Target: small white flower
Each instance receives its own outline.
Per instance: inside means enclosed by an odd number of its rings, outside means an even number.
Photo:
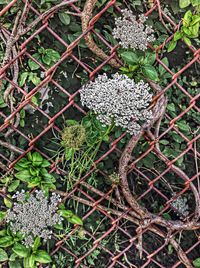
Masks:
[[[57,213],[56,213],[60,199],[60,195],[53,194],[49,201],[45,196],[43,191],[37,191],[31,194],[29,198],[27,198],[24,191],[19,192],[15,196],[15,197],[19,203],[14,203],[13,208],[8,210],[6,217],[6,222],[9,223],[11,231],[14,233],[20,232],[24,237],[23,243],[28,247],[32,246],[34,242],[34,238],[38,236],[46,240],[51,238],[52,232],[50,228],[56,224],[62,221],[62,217]]]
[[[116,73],[111,77],[113,78],[108,78],[106,74],[99,75],[94,82],[90,82],[84,86],[80,91],[82,105],[86,106],[90,109],[97,115],[97,119],[104,125],[111,125],[113,121],[117,125],[115,126],[120,126],[125,129],[131,134],[136,135],[140,132],[143,124],[150,122],[153,117],[152,111],[147,109],[152,99],[152,94],[149,92],[150,88],[148,84],[141,80],[141,81],[137,83],[132,79],[128,78],[127,76]]]
[[[153,34],[154,31],[151,26],[145,25],[144,24],[147,19],[143,14],[139,15],[139,19],[137,20],[136,21],[136,16],[133,15],[132,11],[126,9],[122,10],[122,15],[123,16],[115,19],[115,23],[116,27],[113,30],[113,37],[120,40],[120,45],[124,48],[129,48],[143,50],[147,49],[148,42],[152,42],[156,39],[155,38]]]

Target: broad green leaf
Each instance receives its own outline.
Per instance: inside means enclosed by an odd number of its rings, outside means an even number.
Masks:
[[[170,103],[167,105],[167,109],[170,111],[175,112],[176,110],[175,104],[174,103]]]
[[[60,54],[56,51],[52,49],[46,49],[45,51],[45,55],[42,55],[42,59],[45,64],[50,65],[53,63],[54,63],[60,59]]]
[[[190,33],[191,31],[191,36],[188,37],[194,38],[198,37],[199,33],[199,22],[197,22],[197,23],[190,27],[189,26]]]
[[[197,6],[200,5],[200,0],[190,0],[193,6]]]
[[[32,72],[33,71],[39,69],[40,67],[37,63],[30,59],[28,60],[28,64]]]
[[[31,102],[37,106],[39,106],[38,100],[36,96],[34,96],[31,98]]]
[[[16,190],[20,183],[20,181],[18,180],[13,181],[11,184],[10,184],[8,188],[8,192],[12,192]]]
[[[28,183],[28,188],[30,188],[40,185],[41,179],[42,178],[36,177],[34,178],[32,178]]]
[[[191,40],[185,36],[184,35],[183,39],[185,43],[189,46],[191,46]]]
[[[187,122],[183,121],[178,122],[176,123],[179,129],[185,132],[189,132],[190,130],[190,128],[188,124],[187,126]]]
[[[189,0],[179,0],[179,4],[180,8],[184,8],[190,5],[191,1]]]
[[[38,152],[34,152],[32,155],[33,166],[41,166],[43,162],[43,158]]]
[[[34,258],[35,260],[36,261],[42,263],[50,263],[52,261],[51,258],[47,252],[43,250],[38,250],[35,254]]]
[[[9,263],[9,268],[22,268],[21,264],[17,261],[9,261],[8,265]],[[25,268],[24,266],[23,268]]]
[[[19,243],[16,243],[12,249],[14,253],[16,253],[18,256],[23,257],[27,257],[29,253],[29,249],[25,246]]]
[[[158,68],[160,76],[164,75],[167,71],[160,63],[158,67]],[[164,57],[161,61],[168,67],[169,67],[169,62],[167,58],[168,57]]]
[[[41,80],[37,75],[37,73],[31,73],[33,72],[29,73],[29,76],[28,81],[31,81],[36,87],[41,81]]]
[[[196,268],[200,268],[200,258],[198,258],[194,260],[193,263],[194,267]]]
[[[143,64],[144,62],[144,65],[148,64],[151,65],[155,62],[156,58],[156,53],[154,52],[148,52],[145,54],[145,58]]]
[[[25,72],[21,74],[20,77],[19,82],[19,86],[23,86],[25,84],[27,77],[28,79],[29,73],[27,72]]]
[[[7,208],[11,208],[12,207],[12,203],[6,196],[4,199],[4,204],[5,204]],[[9,196],[8,194],[7,196],[11,198],[10,194]]]
[[[52,164],[50,162],[45,159],[44,159],[42,163],[41,167],[46,168],[44,167],[48,167]]]
[[[18,171],[21,171],[23,169],[27,169],[31,163],[32,162],[28,161],[25,157],[21,159],[15,164],[14,168]]]
[[[0,211],[0,221],[3,220],[6,214],[6,212]],[[3,231],[2,229],[0,232]],[[0,234],[1,236],[1,232]]]
[[[199,22],[200,22],[200,15],[195,15],[192,20],[191,24],[190,25],[192,26]]]
[[[165,145],[169,144],[169,141],[167,140],[160,140],[159,143]]]
[[[126,51],[122,53],[121,55],[122,59],[126,62],[125,63],[132,65],[134,65],[138,63],[140,59],[136,53],[130,51]]]
[[[183,33],[179,31],[177,31],[174,35],[173,39],[175,40],[173,41],[177,41],[183,37]]]
[[[144,76],[154,81],[158,81],[158,74],[155,68],[156,67],[154,67],[150,65],[143,65],[141,69]]]
[[[3,262],[8,260],[8,256],[5,250],[4,250],[0,248],[0,262]]]
[[[74,224],[83,225],[83,220],[82,222],[81,218],[77,217],[79,216],[74,215],[73,216],[67,219],[70,223]]]
[[[70,210],[58,210],[58,212],[61,216],[65,218],[69,218],[73,216],[73,212]]]
[[[12,253],[9,258],[9,261],[15,261],[18,256],[16,253]]]
[[[58,16],[61,22],[65,25],[69,25],[70,23],[70,16],[65,12],[60,12],[59,11]]]
[[[184,26],[188,27],[192,19],[192,17],[193,15],[191,10],[188,10],[185,14],[183,18],[183,26]]]
[[[0,247],[8,247],[14,243],[13,238],[10,236],[3,236],[5,237],[1,237],[0,240]]]
[[[167,52],[170,52],[174,50],[177,44],[177,41],[171,40],[173,41],[170,41]]]
[[[15,177],[20,180],[25,182],[29,182],[32,176],[31,175],[29,171],[30,170],[22,170],[18,172],[15,174]]]
[[[41,244],[41,240],[40,237],[36,237],[36,238],[34,242],[33,249],[32,249],[34,253],[36,251]]]

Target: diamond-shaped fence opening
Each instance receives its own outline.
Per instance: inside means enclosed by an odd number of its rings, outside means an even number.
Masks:
[[[21,182],[15,178],[18,171],[15,165],[32,153],[36,152],[49,161],[48,172],[56,178],[51,190],[60,194],[65,208],[77,215],[79,223],[65,219],[65,229],[58,228],[47,245],[43,244],[41,249],[46,249],[51,256],[52,261],[48,267],[79,267],[83,268],[90,267],[126,268],[130,267],[199,267],[199,216],[200,203],[199,199],[200,185],[199,159],[200,155],[199,138],[199,113],[200,109],[199,92],[199,66],[200,60],[199,49],[192,44],[179,40],[175,49],[168,54],[167,50],[175,35],[183,23],[184,10],[178,11],[178,3],[162,3],[158,0],[140,1],[99,1],[95,0],[79,1],[74,0],[64,1],[36,1],[15,0],[0,2],[0,27],[1,49],[0,56],[2,60],[0,72],[0,165],[1,174],[0,190],[2,214],[0,218],[0,238],[5,225],[3,218],[4,212],[12,206],[10,200],[15,191],[20,190],[27,186],[25,181]],[[164,96],[167,98],[166,110],[160,122],[145,130],[132,151],[127,154],[128,160],[125,172],[127,184],[122,185],[123,155],[132,136],[116,126],[107,134],[97,119],[93,125],[92,116],[80,101],[80,90],[82,86],[103,73],[110,75],[117,72],[124,64],[120,44],[111,36],[116,19],[124,8],[132,9],[134,16],[143,13],[148,17],[148,23],[153,27],[156,39],[153,45],[148,43],[148,51],[155,52],[155,60],[153,64],[159,75],[160,93],[155,97],[153,105]],[[84,148],[80,150],[71,150],[63,145],[63,133],[66,128],[78,124],[90,130],[90,138],[94,145],[85,153]],[[8,267],[13,260],[4,259],[1,267]],[[35,191],[35,186],[29,186],[26,191]],[[7,247],[9,257],[12,252],[11,245]],[[40,260],[38,266],[46,267]],[[100,142],[99,134],[104,135]]]

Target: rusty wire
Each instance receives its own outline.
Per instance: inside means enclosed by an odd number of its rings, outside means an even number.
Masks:
[[[200,93],[193,98],[183,86],[179,84],[178,79],[192,64],[200,62],[200,50],[192,46],[187,48],[193,53],[193,58],[182,69],[175,73],[164,64],[157,53],[157,63],[163,66],[171,76],[171,82],[158,93],[157,100],[162,99],[164,94],[174,85],[191,100],[189,106],[176,117],[172,119],[166,113],[159,116],[157,120],[165,116],[170,121],[167,129],[160,135],[159,130],[159,121],[157,130],[153,133],[149,131],[141,133],[150,144],[150,148],[137,159],[132,160],[130,151],[126,161],[128,165],[124,168],[123,152],[120,164],[120,171],[122,177],[128,173],[134,171],[146,180],[149,187],[136,199],[126,191],[128,183],[122,190],[128,202],[127,206],[111,196],[116,187],[111,187],[109,191],[105,193],[88,184],[86,179],[97,169],[96,165],[113,152],[121,153],[117,146],[119,141],[125,134],[111,142],[109,150],[95,162],[90,171],[76,183],[70,193],[58,192],[63,196],[64,200],[73,199],[91,208],[84,216],[83,220],[87,219],[94,211],[98,211],[105,216],[111,227],[98,238],[88,232],[93,242],[91,249],[80,258],[66,247],[65,242],[76,230],[77,226],[65,237],[61,240],[56,242],[56,247],[51,253],[52,255],[61,249],[75,258],[75,267],[86,267],[82,261],[97,248],[107,253],[108,259],[108,267],[135,267],[133,258],[128,266],[123,264],[122,257],[127,258],[128,250],[134,248],[146,255],[140,267],[165,267],[154,257],[170,244],[174,247],[178,258],[171,267],[193,267],[191,260],[192,251],[199,246],[199,239],[189,248],[183,249],[176,238],[180,231],[187,230],[194,230],[199,228],[199,195],[193,183],[198,179],[199,173],[190,178],[173,164],[182,156],[190,151],[199,157],[200,153],[193,148],[199,137],[197,136],[190,140],[176,128],[176,122],[181,118],[193,107],[199,113],[200,109],[197,104]],[[17,161],[23,157],[31,150],[35,150],[41,153],[44,157],[49,158],[35,143],[51,130],[61,131],[55,120],[60,117],[71,107],[77,110],[84,115],[85,111],[76,103],[75,98],[79,93],[79,89],[72,95],[54,79],[54,74],[61,63],[70,58],[86,71],[91,80],[107,63],[116,68],[122,66],[116,52],[117,46],[112,47],[101,34],[95,31],[94,26],[107,10],[112,6],[119,11],[115,0],[109,0],[103,9],[97,10],[97,14],[93,16],[93,10],[96,6],[96,0],[87,0],[83,12],[76,5],[76,0],[64,1],[59,5],[41,14],[32,6],[31,2],[23,0],[24,6],[23,14],[18,13],[12,33],[4,28],[0,28],[6,43],[6,56],[0,70],[0,78],[10,83],[9,87],[5,93],[10,109],[9,117],[0,111],[0,116],[3,122],[0,126],[0,131],[5,131],[7,138],[13,132],[23,137],[28,144],[25,151],[15,145],[10,144],[9,141],[0,141],[0,146],[7,148],[15,154],[8,158],[0,153],[0,168],[4,173],[10,172]],[[180,195],[189,189],[194,193],[196,204],[196,211],[190,217],[190,222],[171,222],[163,219],[162,215],[169,207],[173,200],[169,200],[154,184],[160,180],[164,174],[171,171],[183,179],[185,186]],[[28,45],[32,42],[33,37],[45,30],[66,48],[60,60],[47,70],[42,64],[33,59],[28,49]],[[81,18],[83,32],[74,42],[67,44],[49,25],[50,18],[57,10],[65,5],[69,6],[73,13]],[[69,101],[67,105],[51,117],[32,103],[32,97],[39,92],[42,87],[50,82],[55,85],[65,94]],[[38,63],[45,76],[39,85],[28,92],[17,84],[19,72],[18,65],[24,56]],[[33,106],[41,115],[47,119],[48,123],[38,135],[34,137],[25,135],[18,127],[19,123],[19,111],[29,104]],[[157,142],[170,131],[175,131],[186,141],[187,147],[180,155],[171,161],[161,153]],[[166,165],[165,171],[161,174],[157,174],[152,181],[135,165],[150,152],[155,152]],[[159,216],[147,213],[137,202],[152,191],[165,199],[166,203]],[[100,65],[93,70],[77,57],[73,51],[84,37],[89,49],[101,59]],[[108,236],[115,231],[120,231],[128,242],[124,250],[115,254],[100,243]],[[159,0],[154,0],[146,15],[157,11],[161,22],[166,28],[166,22],[170,24],[175,31],[179,26],[163,11]],[[146,233],[153,233],[162,239],[162,244],[150,252],[143,245]],[[132,223],[136,233],[131,235],[121,223],[123,219]],[[97,46],[93,39],[94,35],[108,47],[109,55]],[[21,95],[21,102],[15,107],[12,101],[12,95],[15,90]],[[26,25],[26,19],[28,12],[38,16],[30,25]],[[4,15],[17,1],[13,0],[0,11],[0,16]],[[172,38],[174,34],[170,32],[170,36],[156,49],[158,53]],[[34,32],[25,40],[21,37],[34,28]],[[61,172],[52,160],[52,171]],[[104,203],[106,200],[112,203],[113,208],[106,207]],[[14,73],[12,81],[7,74],[10,69]],[[132,151],[137,140],[130,146]],[[165,232],[161,226],[167,227]],[[21,40],[20,47],[17,42]],[[2,190],[1,195],[6,195]],[[81,198],[78,193],[82,194]],[[126,197],[130,195],[130,199]]]

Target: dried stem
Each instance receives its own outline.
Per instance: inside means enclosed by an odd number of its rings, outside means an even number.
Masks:
[[[81,18],[82,20],[82,30],[83,32],[87,32],[88,30],[90,19],[91,19],[93,10],[97,2],[97,0],[87,0],[84,6],[84,10],[83,10]],[[84,36],[85,40],[85,41],[89,49],[97,56],[104,61],[108,59],[108,55],[106,55],[102,49],[97,46],[92,37],[91,32],[89,32]],[[112,59],[107,62],[113,67],[118,69],[122,66],[114,59]]]

